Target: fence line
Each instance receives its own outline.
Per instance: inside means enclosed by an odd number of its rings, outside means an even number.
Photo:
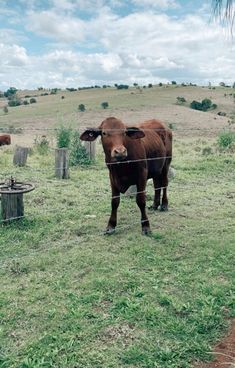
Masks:
[[[15,260],[29,257],[33,257],[38,254],[50,251],[61,249],[66,249],[73,246],[78,246],[82,243],[86,243],[87,239],[80,239],[85,236],[89,239],[93,237],[102,236],[110,236],[109,234],[105,235],[105,230],[103,231],[96,231],[92,233],[81,233],[81,237],[76,240],[72,240],[71,242],[66,242],[66,238],[65,240],[56,242],[55,246],[49,247],[44,247],[40,249],[25,253],[21,253],[13,255],[14,256],[5,257],[5,259],[0,262],[0,268],[4,268],[5,265],[10,262]],[[122,230],[130,229],[137,225],[141,224],[140,219],[128,225],[118,225],[115,230],[115,232],[124,231]],[[169,225],[164,221],[159,221],[159,214],[152,213],[153,217],[158,219],[158,226],[154,227],[150,226],[152,232],[160,228]],[[186,219],[193,219],[195,218],[181,213],[173,209],[173,212],[170,211],[166,214],[171,216],[169,217],[173,217],[176,215]]]
[[[166,126],[166,128],[147,128],[139,127],[139,129],[141,129],[145,131],[161,131],[165,132],[167,128],[168,129],[174,132],[179,131],[179,132],[190,131],[216,131],[226,129],[234,131],[232,124],[231,125],[224,127],[201,128],[176,128],[174,127],[173,129]],[[23,131],[58,131],[61,129],[59,128],[39,128],[29,127],[31,128],[23,127],[14,127],[16,128],[8,127],[0,127],[0,132],[11,134],[15,134],[20,135],[21,133],[16,130]],[[79,132],[82,131],[92,129],[99,129],[96,127],[79,126],[78,128],[71,128],[74,130]],[[125,129],[109,128],[108,131],[120,131],[125,132]],[[139,123],[134,123],[132,124],[137,126],[132,128],[138,128]],[[127,128],[131,128],[133,127],[129,124],[128,123]],[[134,129],[131,130],[134,131]]]
[[[149,188],[147,187],[146,190],[142,191],[138,191],[131,193],[131,195],[126,193],[126,192],[121,194],[117,196],[110,196],[110,192],[105,193],[103,192],[99,192],[97,196],[97,191],[94,197],[97,199],[97,198],[101,198],[101,195],[105,195],[109,197],[109,201],[110,200],[118,198],[122,199],[123,198],[129,198],[136,195],[140,193],[145,193],[146,195],[149,193],[148,189],[152,190],[150,191],[158,190],[166,188],[170,189],[172,188],[169,188],[170,185],[163,187],[156,187],[158,188],[149,185],[149,187]],[[63,207],[61,209],[55,208],[57,209],[44,209],[41,211],[37,211],[37,214],[53,213],[58,214],[62,214],[66,213],[70,210],[74,210],[75,206],[79,206],[79,203],[74,203],[73,207],[68,207],[64,208],[67,204],[65,203]],[[27,217],[27,215],[23,215],[25,216],[12,217],[8,219],[4,220],[0,220],[0,224],[2,223],[6,223],[17,219],[21,219]],[[181,188],[177,188],[177,190],[181,189],[182,190],[194,188],[196,187],[194,186],[199,184],[195,182],[195,185],[184,185],[179,187]],[[25,203],[29,204],[30,202],[27,203],[27,200]],[[210,182],[214,184],[214,181]],[[153,195],[153,192],[149,194]],[[204,183],[202,186],[205,187]],[[182,191],[181,194],[182,196]]]
[[[34,255],[45,251],[56,250],[58,249],[58,243],[61,244],[60,240],[59,242],[56,243],[56,246],[50,248],[46,247],[42,248],[43,249],[36,250],[30,253],[19,254],[12,256],[8,257],[0,263],[0,266],[4,266],[4,264],[10,261],[21,258],[34,256]],[[143,222],[144,222],[148,221],[146,220],[143,221],[139,220],[127,225],[121,225],[116,227],[115,231],[117,232],[120,230],[124,231],[123,230],[132,228],[134,226],[139,225]],[[77,245],[82,243],[86,241],[87,240],[82,240],[78,238],[77,240],[74,240],[69,243],[64,240],[62,244],[61,248],[65,248],[72,245]],[[93,237],[98,236],[105,236],[105,230],[103,231],[96,231],[92,233],[85,233],[81,235],[83,236]],[[151,231],[159,229],[159,225],[163,226],[167,224],[164,222],[158,222],[158,227],[156,228],[151,228]],[[177,213],[172,212],[168,212],[174,216],[176,214],[177,216]],[[153,213],[153,217],[157,217],[157,215]],[[186,217],[185,215],[181,217]],[[107,233],[107,237],[109,236]]]

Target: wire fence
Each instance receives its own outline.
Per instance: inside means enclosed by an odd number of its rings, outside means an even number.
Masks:
[[[49,170],[55,170],[56,168],[51,166],[45,168],[31,167],[27,166],[27,167],[20,169],[18,168],[11,171],[3,171],[0,173],[0,177],[3,177],[15,175],[25,175],[29,170],[32,174],[39,173],[47,173],[48,175]],[[172,159],[172,156],[166,156],[164,157],[159,157],[141,158],[133,160],[127,160],[123,161],[111,162],[106,163],[107,166],[116,165],[128,165],[134,163],[145,161],[150,161],[168,159]],[[32,253],[30,253],[15,255],[11,257],[7,257],[7,259],[0,264],[3,264],[11,259],[13,260],[24,256],[30,257],[35,254],[39,252],[49,251],[53,249],[58,249],[58,246],[53,247],[43,248]],[[53,213],[58,214],[58,210],[61,216],[64,214],[69,212],[69,207],[67,207],[59,210],[57,209],[42,209],[42,211],[37,209],[37,213],[40,214]],[[132,227],[140,224],[140,221],[136,221],[131,223],[128,222],[127,226],[122,225],[117,227],[117,231],[119,231],[132,228]],[[146,190],[140,191],[136,190],[131,192],[130,194],[124,193],[121,197],[126,197],[135,196],[141,193],[148,194],[148,188],[144,189]],[[19,129],[33,131],[54,131],[59,130],[54,128],[16,128]],[[12,221],[17,220],[24,219],[26,215],[8,218],[7,220],[0,220],[0,224],[8,223]],[[177,190],[184,190],[188,187],[190,190],[195,188],[195,185],[201,185],[198,182],[193,185],[188,185],[180,183]],[[102,191],[98,191],[96,188],[94,193],[91,194],[96,198],[94,199],[101,198],[106,194],[110,196],[109,192],[105,193]],[[195,128],[193,129],[189,128],[187,129],[177,129],[177,131],[193,131],[211,131],[216,129],[199,129]],[[85,233],[82,235],[83,237],[88,236],[99,236],[105,233],[97,230],[92,233]],[[77,239],[69,243],[65,246],[71,245],[70,246],[76,245],[81,243],[81,239]],[[156,191],[168,188],[165,186],[152,187],[152,189]],[[71,185],[60,180],[60,186],[63,187]],[[111,196],[110,200],[111,199],[120,198],[121,195]],[[158,228],[165,225],[165,223],[158,222]],[[188,216],[178,212],[179,216],[187,218]],[[34,212],[32,215],[28,214],[27,213],[27,218],[31,216],[36,216]],[[39,187],[42,184],[41,177],[38,183]],[[5,127],[0,129],[0,133],[5,129],[10,129]],[[61,168],[68,169],[68,165]],[[50,183],[49,179],[46,179],[46,183]],[[86,128],[84,127],[79,127],[79,130]],[[219,127],[215,130],[222,130]],[[35,183],[37,179],[34,176]],[[203,185],[207,186],[209,182]],[[214,183],[213,179],[210,183]],[[174,211],[174,215],[178,213]],[[32,203],[29,200],[28,204]],[[55,182],[52,179],[51,182]],[[169,211],[170,216],[172,215]],[[223,179],[223,176],[220,177]]]

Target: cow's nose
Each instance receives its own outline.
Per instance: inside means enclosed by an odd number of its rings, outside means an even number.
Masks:
[[[116,147],[114,150],[115,157],[116,156],[125,156],[126,158],[127,154],[127,149],[124,147]]]

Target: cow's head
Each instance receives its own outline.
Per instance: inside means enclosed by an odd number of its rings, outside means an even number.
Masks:
[[[136,127],[128,127],[119,120],[113,117],[110,117],[103,121],[98,128],[88,128],[80,137],[81,140],[88,141],[93,141],[100,135],[105,154],[108,160],[113,161],[122,161],[126,159],[128,155],[127,146],[128,138],[133,139],[139,139],[145,136],[144,132],[140,129]]]

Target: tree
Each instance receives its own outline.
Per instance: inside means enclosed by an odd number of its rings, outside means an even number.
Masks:
[[[9,97],[11,97],[15,95],[17,91],[18,90],[14,87],[10,87],[5,93],[4,91],[4,96],[8,98]]]
[[[177,82],[176,81],[172,81],[171,84],[173,85],[177,85]]]
[[[101,105],[103,108],[104,109],[108,108],[109,105],[108,102],[102,102]]]
[[[78,107],[78,110],[82,112],[86,111],[85,110],[85,105],[84,104],[80,104]]]
[[[35,103],[38,101],[33,97],[31,98],[30,99],[30,104]]]
[[[229,21],[233,22],[233,19],[235,14],[234,10],[234,6],[235,0],[212,0],[213,2],[213,8],[215,16],[220,17],[224,12],[224,17]],[[231,25],[233,25],[232,23]]]

